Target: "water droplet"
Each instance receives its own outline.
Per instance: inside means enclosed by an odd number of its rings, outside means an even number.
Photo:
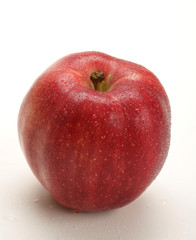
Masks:
[[[98,121],[95,121],[94,124],[95,127],[99,125]]]
[[[16,221],[17,219],[17,217],[12,215],[10,215],[2,217],[6,220],[12,221]]]
[[[69,139],[71,138],[71,134],[67,134],[66,136],[68,140]]]
[[[33,201],[34,203],[38,203],[39,201],[38,197],[37,199],[36,197]]]
[[[124,128],[124,132],[127,132],[127,128]]]
[[[75,213],[80,213],[80,209],[74,209]]]
[[[135,111],[138,115],[141,111],[141,109],[137,108],[136,107]]]
[[[105,139],[106,136],[104,134],[102,137],[101,135],[101,139]]]
[[[96,113],[95,115],[94,113],[92,116],[93,119],[96,119],[97,117]]]

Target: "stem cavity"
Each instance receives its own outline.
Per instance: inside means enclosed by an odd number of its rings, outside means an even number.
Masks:
[[[95,71],[91,73],[90,78],[93,83],[95,91],[96,90],[102,92],[104,91],[103,86],[104,88],[104,82],[105,76],[103,72],[101,71]]]

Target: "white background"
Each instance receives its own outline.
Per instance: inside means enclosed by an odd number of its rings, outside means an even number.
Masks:
[[[35,1],[7,1],[0,2],[0,148],[0,239],[5,240],[63,240],[91,240],[129,240],[196,240],[196,93],[196,1],[192,0],[138,1],[93,0]],[[160,174],[147,190],[136,200],[127,206],[116,210],[97,213],[81,213],[77,214],[57,204],[37,181],[26,163],[18,142],[17,129],[17,116],[22,99],[33,82],[49,65],[61,57],[70,53],[91,50],[101,51],[111,55],[141,64],[148,68],[156,74],[167,91],[171,103],[172,113],[172,132],[171,145],[168,158]]]

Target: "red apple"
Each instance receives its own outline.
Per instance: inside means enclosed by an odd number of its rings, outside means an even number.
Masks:
[[[18,126],[20,144],[27,160],[34,174],[42,184],[53,196],[59,203],[76,211],[97,211],[122,207],[135,199],[144,191],[160,172],[168,153],[170,138],[170,107],[168,98],[163,87],[154,74],[145,68],[134,63],[112,57],[101,52],[84,52],[69,55],[56,62],[45,71],[35,82],[24,99],[19,113]]]

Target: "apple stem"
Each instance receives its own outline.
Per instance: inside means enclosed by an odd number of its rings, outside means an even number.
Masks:
[[[91,73],[90,78],[93,83],[94,87],[94,89],[101,92],[103,91],[103,87],[104,83],[103,81],[105,78],[105,76],[103,72],[101,71],[95,71]]]

